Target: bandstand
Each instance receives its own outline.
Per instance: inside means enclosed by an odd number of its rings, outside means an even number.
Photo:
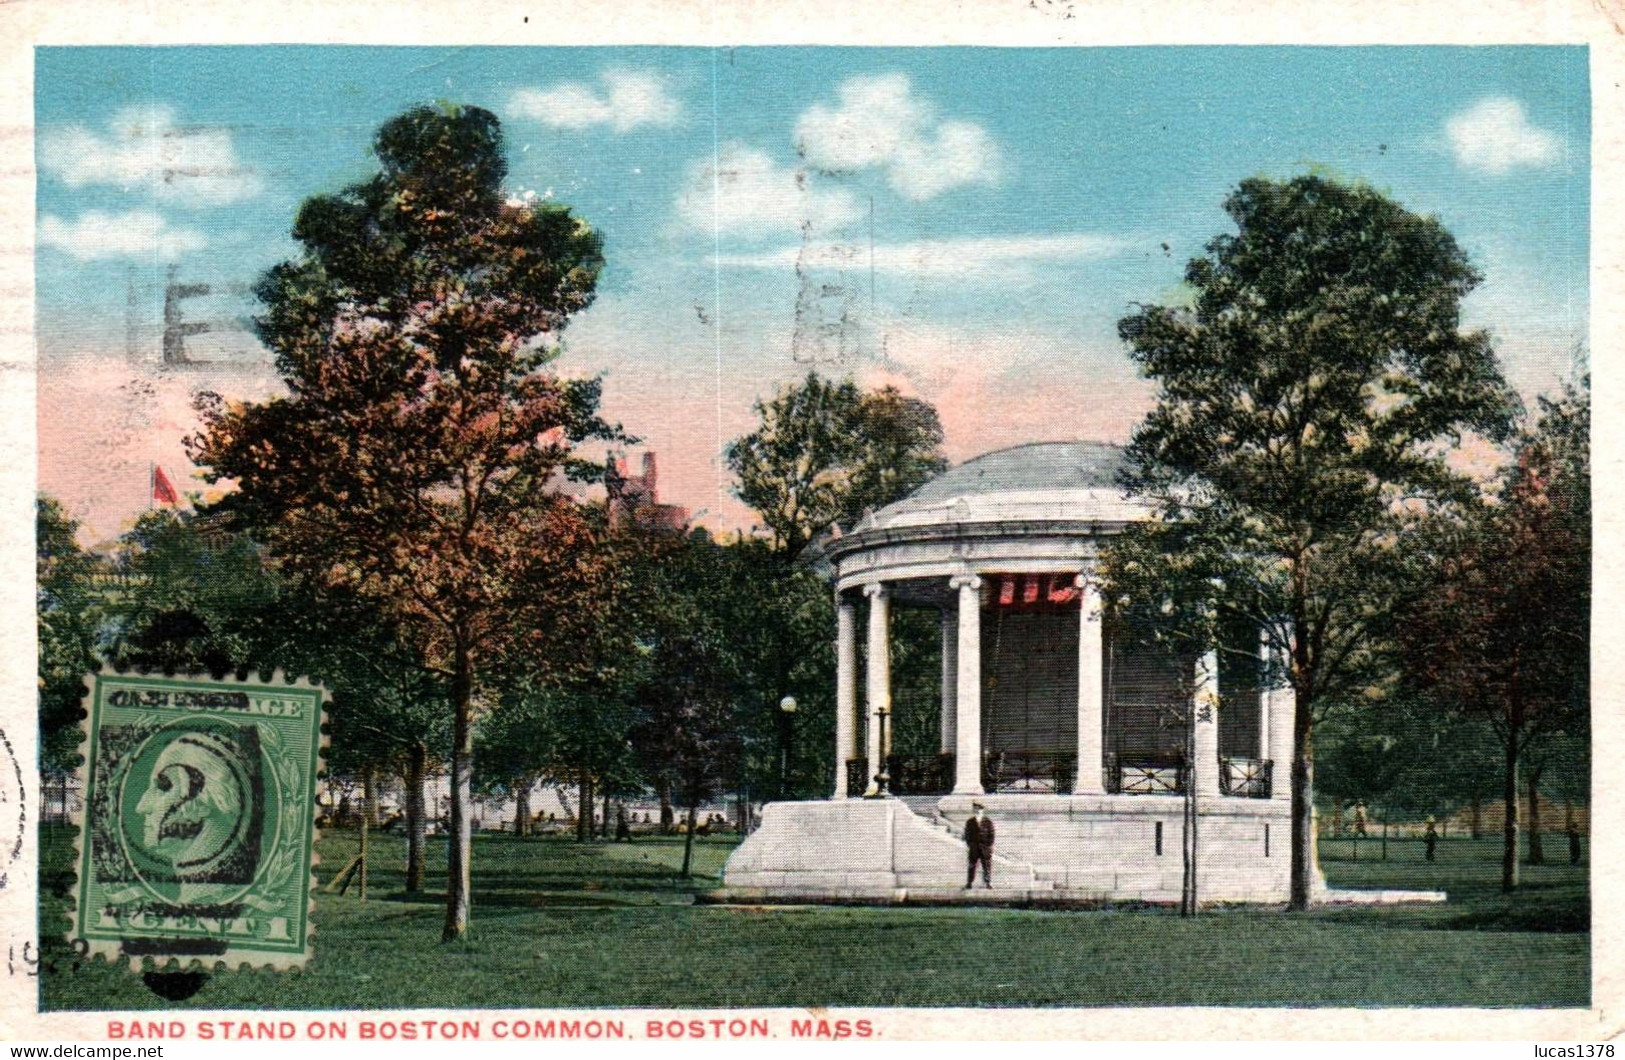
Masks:
[[[961,895],[964,876],[963,822],[979,801],[998,826],[995,890],[1037,898],[1178,901],[1181,888],[1184,795],[1193,793],[1198,811],[1198,886],[1203,901],[1285,901],[1289,884],[1289,770],[1295,706],[1291,690],[1266,687],[1264,643],[1256,630],[1238,629],[1226,651],[1195,657],[1147,648],[1104,616],[1094,574],[1102,544],[1150,511],[1115,485],[1123,451],[1097,443],[1041,443],[996,451],[968,461],[812,549],[813,559],[832,579],[836,596],[837,722],[829,800],[769,803],[760,826],[729,859],[724,882],[736,893],[829,900]],[[937,754],[892,753],[891,618],[899,607],[940,612],[942,673]],[[1196,718],[1188,756],[1185,724],[1192,711]]]

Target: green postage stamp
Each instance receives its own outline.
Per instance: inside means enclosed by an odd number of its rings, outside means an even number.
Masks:
[[[81,775],[84,793],[71,933],[92,954],[127,958],[136,969],[149,957],[157,966],[194,964],[283,968],[302,967],[311,955],[310,888],[315,836],[314,795],[321,754],[324,690],[307,682],[212,680],[104,672],[88,676],[87,734]]]

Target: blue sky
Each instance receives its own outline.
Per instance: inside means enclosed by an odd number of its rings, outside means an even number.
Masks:
[[[240,286],[296,249],[286,234],[299,201],[370,174],[369,137],[382,121],[416,103],[443,99],[488,107],[505,121],[512,191],[565,201],[606,235],[608,260],[597,303],[570,326],[563,368],[605,375],[606,410],[661,453],[664,498],[705,510],[714,526],[749,521],[727,492],[720,444],[749,428],[753,401],[814,365],[873,384],[892,381],[939,404],[954,458],[1041,437],[1124,440],[1150,398],[1115,338],[1114,323],[1132,303],[1173,297],[1185,261],[1228,224],[1220,203],[1240,178],[1317,172],[1368,183],[1445,222],[1488,278],[1466,307],[1469,321],[1493,329],[1510,378],[1529,396],[1555,388],[1586,335],[1590,157],[1587,58],[1584,48],[612,49],[150,48],[37,51],[38,329],[41,372],[41,483],[106,536],[144,506],[148,463],[187,475],[179,439],[190,427],[187,397],[199,388],[262,397],[277,387],[263,352],[231,325],[253,311]],[[167,271],[214,292],[182,302],[187,318],[215,325],[187,342],[197,367],[163,369],[157,352]]]

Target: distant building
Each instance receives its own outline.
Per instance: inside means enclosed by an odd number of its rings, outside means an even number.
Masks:
[[[611,456],[606,460],[605,483],[611,528],[634,525],[649,529],[682,532],[688,528],[690,513],[686,507],[660,503],[658,497],[658,474],[656,453],[650,451],[642,456],[642,475],[629,475],[625,458]]]

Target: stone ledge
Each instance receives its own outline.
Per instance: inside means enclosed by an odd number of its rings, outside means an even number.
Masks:
[[[971,813],[972,803],[981,802],[998,824],[1000,814],[1023,819],[1063,818],[1077,815],[1096,818],[1129,817],[1178,817],[1183,814],[1183,795],[1059,795],[1006,793],[978,795],[945,795],[937,801],[937,812],[952,821],[951,814],[960,821]],[[1260,799],[1235,796],[1218,796],[1198,800],[1199,815],[1204,818],[1290,819],[1290,803],[1284,800]]]
[[[1384,890],[1360,890],[1328,888],[1314,895],[1315,905],[1386,905],[1409,904],[1435,904],[1447,901],[1447,893],[1442,891]]]
[[[1085,890],[1027,890],[1019,888],[915,888],[769,889],[731,886],[694,897],[695,904],[729,906],[797,906],[852,905],[898,907],[952,906],[1064,911],[1165,909],[1179,905],[1178,891],[1153,890],[1114,895]],[[1278,899],[1262,898],[1258,900],[1226,899],[1201,902],[1204,909],[1234,908],[1285,909],[1285,903]]]

